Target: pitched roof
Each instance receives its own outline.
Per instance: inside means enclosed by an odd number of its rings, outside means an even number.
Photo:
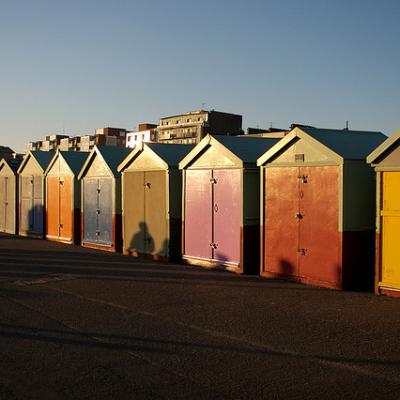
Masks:
[[[90,164],[90,161],[98,154],[104,161],[108,167],[110,171],[115,177],[119,177],[120,173],[118,170],[118,166],[127,156],[132,150],[131,148],[123,148],[112,146],[98,146],[96,145],[90,153],[86,159],[82,168],[79,173],[78,178],[81,179],[85,174],[85,172]]]
[[[79,174],[79,173],[83,166],[90,153],[91,152],[87,152],[65,151],[60,151],[60,153],[66,162],[73,173],[75,175]]]
[[[15,174],[17,173],[18,169],[21,164],[23,160],[21,157],[19,157],[15,159],[11,158],[4,158],[0,160],[0,166],[3,164],[7,164],[9,167],[13,172]]]
[[[380,157],[400,140],[400,130],[390,136],[382,143],[368,155],[367,160],[368,163],[374,163]]]
[[[53,151],[31,151],[30,153],[36,160],[44,171],[46,170],[49,164],[54,156],[55,152]]]
[[[169,165],[175,165],[177,166],[182,159],[195,147],[195,145],[183,144],[176,144],[154,143],[145,143],[146,147],[147,146],[153,151]]]
[[[369,131],[335,130],[333,129],[321,129],[310,127],[299,127],[299,129],[307,133],[333,151],[337,154],[345,159],[365,159],[369,153],[384,141],[388,137],[381,132]]]
[[[0,152],[3,152],[14,153],[14,152],[10,147],[6,146],[0,146]]]

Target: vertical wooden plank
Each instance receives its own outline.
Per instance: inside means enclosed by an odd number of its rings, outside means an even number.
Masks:
[[[44,228],[43,197],[43,175],[35,175],[33,179],[33,209],[33,227],[32,231],[37,234],[44,234]]]
[[[97,232],[98,228],[97,219],[98,199],[98,195],[97,191],[98,187],[98,180],[95,178],[84,178],[83,183],[83,228],[84,232],[83,237],[85,242],[92,243],[97,243]]]
[[[272,167],[274,168],[266,168],[264,172],[265,178],[264,203],[265,207],[264,212],[265,219],[264,232],[264,259],[263,272],[286,276],[298,276],[299,223],[297,218],[299,203],[298,204],[299,190],[298,167],[282,168]]]
[[[325,166],[323,167],[301,167],[299,171],[299,182],[300,205],[299,209],[301,216],[299,220],[300,233],[299,250],[299,276],[307,280],[325,282],[333,287],[341,288],[341,259],[338,226],[338,200],[339,166]]]
[[[60,215],[59,219],[60,223],[60,238],[65,240],[72,241],[73,239],[73,219],[72,196],[72,178],[69,176],[61,176],[60,179],[59,191],[60,211]]]
[[[99,233],[98,238],[98,244],[105,245],[112,245],[112,229],[113,231],[112,216],[113,213],[112,208],[113,203],[112,194],[112,178],[100,178],[99,181],[98,204],[99,204],[98,211],[99,209],[98,218],[98,229]]]
[[[0,231],[5,233],[6,229],[6,218],[7,210],[6,212],[7,193],[6,178],[0,176]]]
[[[47,236],[55,238],[58,238],[60,234],[59,229],[59,193],[59,176],[47,176],[47,216],[46,220],[47,228]]]
[[[214,191],[213,196],[213,213],[214,217],[213,224],[214,242],[216,247],[213,252],[213,259],[222,263],[233,263],[238,265],[240,262],[240,251],[241,247],[240,243],[241,215],[240,170],[231,169],[229,170],[213,170],[213,177],[216,181],[212,186]]]
[[[212,175],[210,170],[187,170],[185,176],[185,197],[184,240],[184,256],[189,257],[208,259],[212,259],[212,249],[210,245],[212,242],[212,200],[211,179]]]

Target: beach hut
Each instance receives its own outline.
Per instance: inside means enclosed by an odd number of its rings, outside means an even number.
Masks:
[[[210,267],[217,267],[240,273],[258,273],[259,257],[259,170],[256,165],[256,159],[280,140],[275,138],[267,138],[216,136],[207,135],[179,164],[179,168],[183,170],[183,258],[186,263]]]
[[[259,158],[258,164],[261,168],[262,201],[261,206],[261,275],[272,277],[280,277],[331,288],[360,290],[371,289],[373,285],[374,225],[375,204],[374,199],[374,176],[372,168],[365,162],[365,158],[374,148],[385,140],[386,136],[379,132],[363,132],[359,131],[319,129],[306,126],[294,126],[288,135]]]
[[[178,167],[179,162],[195,146],[178,144],[141,143],[134,149],[120,165],[118,169],[122,174],[122,215],[123,237],[123,253],[129,255],[139,255],[161,260],[177,260],[181,259],[182,209],[182,175]]]
[[[80,214],[81,196],[80,183],[77,177],[85,161],[89,154],[88,152],[60,151],[58,150],[54,156],[45,172],[46,186],[46,239],[53,240],[73,244],[80,244]]]
[[[22,158],[3,158],[0,162],[0,232],[15,234],[18,232],[18,178],[17,171],[22,161]]]
[[[376,257],[375,290],[377,294],[383,294],[395,297],[400,297],[400,248],[399,244],[400,236],[400,130],[390,137],[373,151],[367,158],[368,163],[372,164],[376,172]]]
[[[44,173],[55,153],[52,151],[29,151],[25,156],[18,170],[19,180],[19,235],[28,236],[41,238],[45,238],[45,194]]]
[[[127,156],[131,149],[108,146],[95,146],[87,158],[78,176],[81,181],[81,197],[82,246],[99,249],[107,251],[119,251],[122,246],[121,211],[121,178],[117,168],[123,159]]]

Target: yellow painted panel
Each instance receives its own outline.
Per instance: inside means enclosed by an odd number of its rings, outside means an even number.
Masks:
[[[400,234],[400,217],[383,217],[382,226],[382,280],[384,283],[393,285],[396,287],[400,288],[400,248],[399,244]]]
[[[383,175],[383,210],[400,210],[400,172],[384,172]]]

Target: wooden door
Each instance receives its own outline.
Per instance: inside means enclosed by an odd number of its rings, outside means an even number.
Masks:
[[[16,210],[16,177],[12,176],[5,177],[6,182],[5,187],[6,185],[5,196],[6,194],[5,203],[5,228],[6,232],[11,233],[15,233],[16,225],[15,227],[16,220],[15,216]]]
[[[123,180],[123,197],[122,201],[123,205],[124,248],[134,252],[141,253],[145,251],[145,216],[144,207],[145,176],[143,171],[133,172],[129,171],[124,173]]]
[[[113,183],[111,178],[100,178],[98,181],[98,243],[102,245],[112,245],[113,238],[112,233],[112,212],[113,208],[112,187],[112,183]]]
[[[221,263],[232,263],[238,265],[240,261],[241,244],[240,240],[241,234],[241,195],[240,170],[213,170],[213,178],[212,182],[213,196],[213,205],[212,209],[213,217],[213,259]]]
[[[0,177],[0,231],[5,233],[6,229],[6,207],[7,197],[6,199],[7,193],[7,182],[5,177]]]
[[[59,180],[58,176],[47,176],[47,218],[46,222],[47,226],[47,236],[55,238],[59,238]]]
[[[33,229],[34,213],[33,188],[33,176],[22,176],[20,180],[20,205],[21,203],[20,212],[20,228],[22,232],[28,232]]]
[[[43,191],[43,179],[42,175],[36,175],[33,179],[33,225],[32,232],[38,234],[44,234],[44,215],[43,210],[44,206]]]
[[[73,219],[72,196],[72,188],[73,180],[69,175],[64,177],[60,177],[59,184],[59,234],[60,238],[68,241],[73,240]]]
[[[298,276],[299,221],[298,223],[299,201],[299,171],[298,167],[282,168],[274,167],[265,169],[264,188],[264,252],[263,271],[286,276]]]
[[[211,245],[212,243],[212,196],[211,183],[212,175],[211,170],[186,170],[186,176],[185,181],[186,185],[184,194],[185,198],[184,225],[184,256],[203,259],[212,259],[213,254]]]
[[[169,250],[169,243],[168,224],[166,212],[167,207],[166,188],[166,171],[146,171],[145,175],[145,252],[148,254],[163,256],[168,256]]]
[[[400,248],[399,244],[400,232],[400,172],[383,172],[382,185],[382,208],[381,212],[382,224],[381,241],[382,245],[381,274],[381,281],[385,284],[396,289],[400,289]]]
[[[97,243],[98,229],[97,213],[98,207],[98,180],[91,178],[85,178],[83,181],[83,209],[84,241],[91,243]]]
[[[339,197],[338,193],[339,169],[335,165],[325,167],[300,167],[299,172],[299,272],[300,277],[323,282],[339,287],[341,283],[341,269],[338,226],[338,211]]]

